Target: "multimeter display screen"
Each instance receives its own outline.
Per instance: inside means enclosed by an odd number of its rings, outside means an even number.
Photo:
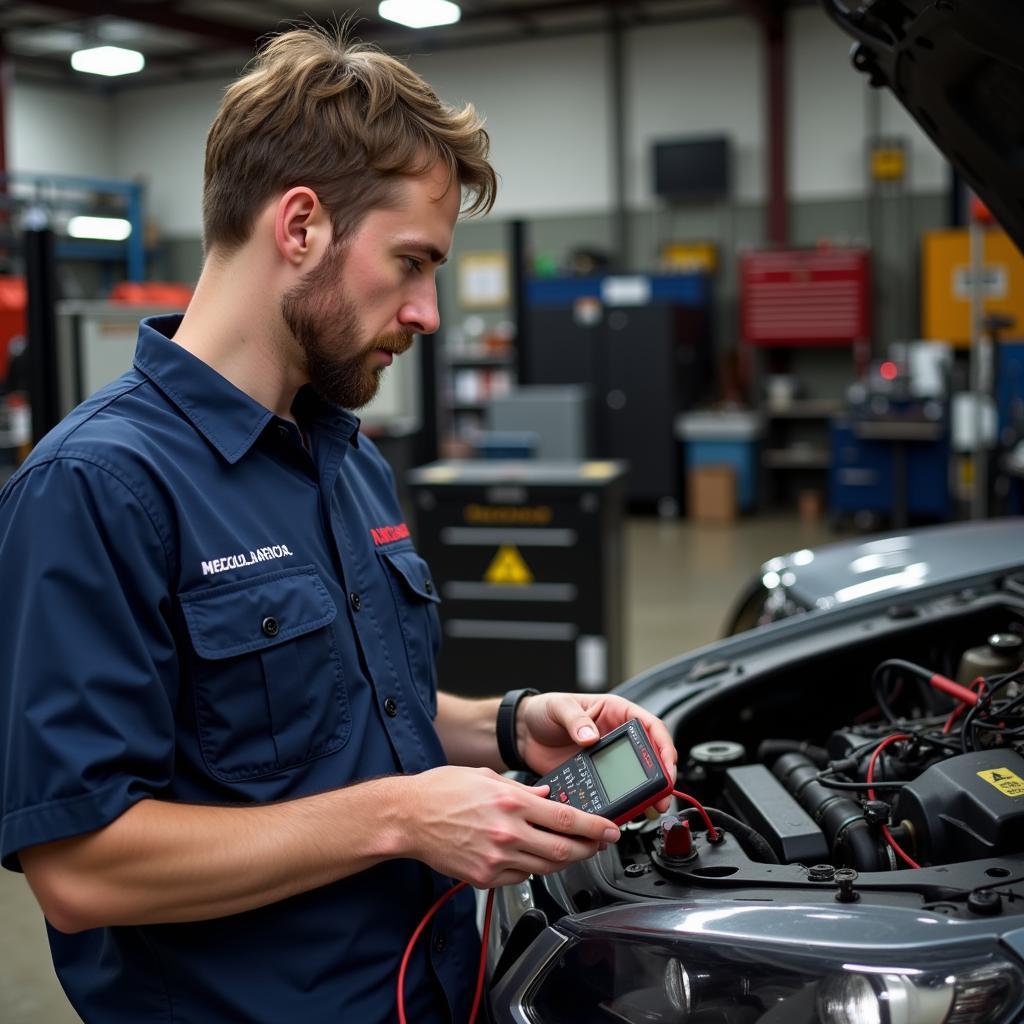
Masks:
[[[627,734],[590,756],[609,801],[614,801],[637,788],[647,781],[647,775]]]

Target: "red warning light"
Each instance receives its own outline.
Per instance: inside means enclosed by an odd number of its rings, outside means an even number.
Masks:
[[[896,379],[899,373],[897,365],[891,361],[885,361],[880,365],[879,372],[881,377],[887,381],[892,381]]]

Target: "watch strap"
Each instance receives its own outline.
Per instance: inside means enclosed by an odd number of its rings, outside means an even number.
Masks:
[[[499,704],[496,721],[496,735],[499,754],[507,769],[519,771],[529,770],[529,766],[523,761],[519,754],[516,733],[516,716],[519,704],[526,697],[539,694],[538,690],[530,688],[507,691]]]

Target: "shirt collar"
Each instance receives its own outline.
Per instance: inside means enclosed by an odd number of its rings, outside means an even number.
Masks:
[[[222,456],[231,464],[238,462],[249,450],[270,421],[277,418],[274,413],[252,398],[172,339],[182,320],[181,314],[149,317],[141,321],[134,361],[135,367],[155,384]],[[305,429],[315,425],[358,447],[359,418],[321,399],[307,386],[300,390],[292,407]]]

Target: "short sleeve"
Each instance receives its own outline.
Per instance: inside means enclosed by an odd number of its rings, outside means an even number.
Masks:
[[[172,776],[174,749],[174,708],[178,683],[177,658],[170,617],[167,531],[141,489],[111,465],[82,458],[58,458],[17,475],[0,496],[0,617],[0,855],[4,868],[19,869],[18,851],[28,846],[93,831],[110,823],[141,798],[160,795]]]

